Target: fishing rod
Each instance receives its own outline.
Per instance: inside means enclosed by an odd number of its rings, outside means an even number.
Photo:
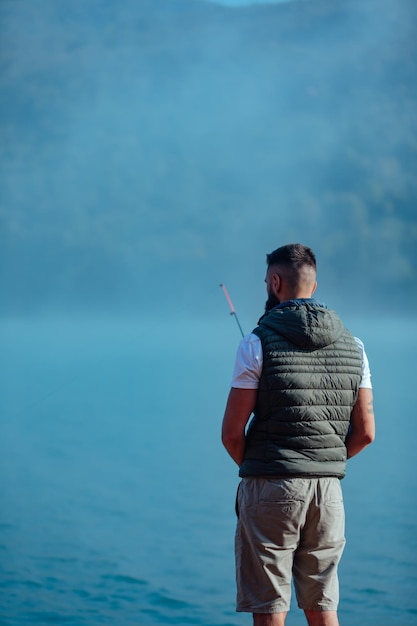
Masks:
[[[230,314],[233,315],[236,320],[238,326],[241,333],[242,337],[244,337],[244,334],[240,323],[238,318],[232,301],[224,284],[220,284],[230,308],[231,312]]]

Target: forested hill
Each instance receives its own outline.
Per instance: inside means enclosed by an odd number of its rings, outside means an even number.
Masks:
[[[416,3],[412,0],[317,0],[231,9],[197,0],[74,0],[70,2],[6,0],[1,3],[2,61],[0,79],[1,105],[0,304],[2,313],[19,313],[48,308],[89,307],[151,309],[170,300],[186,308],[214,308],[209,290],[222,280],[229,280],[241,301],[252,302],[247,288],[262,281],[264,254],[288,241],[303,241],[316,249],[322,285],[335,302],[361,302],[361,307],[378,308],[388,299],[405,297],[417,304],[417,94]]]

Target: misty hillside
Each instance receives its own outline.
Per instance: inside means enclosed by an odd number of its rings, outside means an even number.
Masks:
[[[241,299],[249,298],[245,287],[261,282],[265,252],[290,241],[302,241],[316,249],[322,281],[335,300],[363,301],[366,308],[379,307],[388,297],[408,295],[416,304],[417,269],[417,155],[416,4],[410,0],[320,0],[230,9],[199,0],[76,0],[71,2],[4,0],[1,5],[1,127],[0,272],[1,312],[20,313],[51,307],[154,308],[175,297],[175,305],[212,308],[210,288],[222,280],[230,280]]]

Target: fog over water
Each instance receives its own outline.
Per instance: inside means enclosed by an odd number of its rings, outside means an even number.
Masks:
[[[331,2],[327,0],[230,7],[198,0],[156,0],[58,3],[48,0],[35,3],[5,0],[1,7],[3,60],[0,81],[2,97],[0,276],[1,311],[8,315],[70,310],[131,311],[154,310],[170,302],[177,312],[208,313],[219,311],[218,283],[224,281],[250,319],[257,316],[264,298],[263,278],[265,253],[288,241],[303,241],[316,249],[319,265],[319,295],[333,306],[352,307],[358,299],[364,309],[379,310],[387,295],[416,297],[416,91],[415,3],[405,0]]]

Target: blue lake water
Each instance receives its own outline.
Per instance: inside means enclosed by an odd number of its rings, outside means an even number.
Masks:
[[[172,320],[168,318],[157,321],[142,319],[71,319],[3,320],[0,340],[1,384],[0,407],[0,625],[7,626],[26,624],[67,624],[72,626],[182,624],[214,626],[250,625],[251,616],[234,613],[234,563],[233,559],[234,505],[237,471],[220,444],[219,432],[239,334],[228,316],[219,320]],[[347,320],[349,328],[364,340],[372,368],[378,431],[376,441],[367,451],[350,461],[343,485],[347,514],[347,545],[340,569],[341,591],[340,618],[342,626],[417,625],[417,561],[415,444],[417,432],[414,393],[417,346],[416,320],[373,320]],[[303,615],[295,606],[287,619],[288,626],[305,624]]]

